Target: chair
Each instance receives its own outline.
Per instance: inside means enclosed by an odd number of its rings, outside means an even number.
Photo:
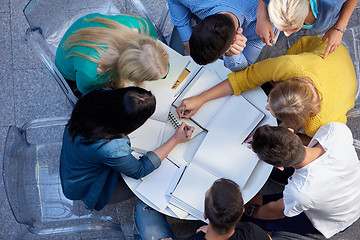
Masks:
[[[119,11],[111,0],[99,1],[75,0],[60,1],[56,0],[30,0],[23,11],[29,25],[30,26],[26,32],[26,40],[36,55],[43,63],[57,82],[72,106],[74,106],[77,100],[71,89],[55,65],[55,56],[58,45],[66,31],[71,25],[74,22],[79,18],[90,13],[115,14],[119,14]]]
[[[82,201],[73,201],[66,198],[63,193],[60,181],[59,172],[59,164],[62,135],[64,127],[69,117],[58,117],[60,118],[40,119],[29,122],[20,128],[13,126],[9,128],[6,140],[3,165],[3,177],[5,188],[7,198],[13,214],[17,222],[27,227],[17,235],[14,239],[22,239],[26,234],[31,233],[37,236],[45,236],[49,239],[51,235],[60,234],[75,233],[79,234],[88,231],[102,233],[108,235],[112,233],[119,239],[125,239],[122,232],[120,225],[115,223],[114,216],[109,216],[104,209],[98,212],[86,210]],[[116,214],[116,210],[111,210],[111,214]]]
[[[358,26],[347,29],[344,35],[342,43],[347,49],[350,55],[353,62],[356,74],[357,80],[357,89],[355,99],[356,99],[355,103],[355,107],[360,105],[360,101],[359,97],[360,91],[360,26]],[[358,117],[360,114],[360,109],[354,109],[350,110],[347,115],[348,118],[353,117]]]
[[[164,43],[168,45],[169,45],[170,37],[172,32],[172,28],[173,26],[169,19],[170,15],[169,10],[167,5],[167,1],[163,0],[163,2],[162,6],[152,6],[157,9],[160,7],[164,8],[163,9],[161,15],[159,16],[152,14],[151,13],[151,6],[144,5],[143,1],[139,0],[131,0],[132,3],[142,17],[145,17],[149,19],[153,24],[154,25],[158,35],[158,39],[162,41]]]

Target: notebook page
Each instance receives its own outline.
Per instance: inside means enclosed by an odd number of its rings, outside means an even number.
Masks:
[[[263,113],[253,106],[244,98],[241,96],[231,96],[211,121],[208,126],[208,132],[206,136],[195,155],[192,162],[197,164],[204,169],[220,177],[225,177],[233,180],[238,183],[240,187],[244,186],[252,171],[258,161],[257,155],[248,149],[246,144],[242,145],[245,139],[264,117]]]
[[[159,121],[149,118],[144,124],[133,132],[128,135],[129,138],[131,143],[131,148],[135,151],[139,152],[144,153],[148,151],[152,151],[161,145],[163,137],[165,126],[166,128],[166,122],[163,122]]]
[[[161,210],[164,210],[167,206],[169,202],[169,198],[167,195],[168,190],[171,182],[174,177],[179,169],[179,166],[176,165],[176,162],[172,161],[167,158],[165,158],[160,167],[145,177],[141,184],[136,188],[137,192],[138,192],[146,198]]]
[[[174,102],[173,105],[177,107],[181,104],[182,100],[186,98],[198,95],[206,90],[207,90],[216,85],[222,81],[217,74],[209,70],[202,68],[196,76],[192,81],[184,90]],[[209,122],[229,97],[228,95],[224,97],[212,100],[204,104],[192,118],[195,121],[206,129]]]
[[[206,191],[211,187],[214,181],[218,179],[218,177],[202,169],[195,164],[191,163],[185,170],[178,184],[172,194],[176,198],[181,201],[189,205],[194,208],[198,211],[202,213],[204,212],[204,200]]]

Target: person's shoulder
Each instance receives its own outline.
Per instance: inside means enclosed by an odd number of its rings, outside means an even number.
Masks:
[[[124,137],[126,138],[122,138],[114,139],[108,142],[104,142],[104,140],[101,141],[97,144],[99,144],[99,148],[98,150],[99,154],[106,156],[104,157],[113,158],[117,158],[125,156],[131,154],[132,151],[130,145],[130,141],[128,137]]]
[[[339,122],[330,122],[320,127],[319,129],[314,136],[314,138],[323,140],[332,141],[339,139],[339,141],[344,141],[344,139],[349,139],[352,143],[352,135],[351,131],[347,125]]]
[[[236,225],[234,234],[228,239],[231,240],[245,240],[249,239],[256,240],[269,240],[269,236],[268,235],[265,231],[255,224],[250,222],[240,222]]]

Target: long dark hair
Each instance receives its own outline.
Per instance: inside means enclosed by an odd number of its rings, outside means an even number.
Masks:
[[[126,87],[128,88],[110,89],[103,89],[95,90],[83,96],[76,104],[67,125],[68,127],[68,133],[72,140],[73,141],[78,134],[86,138],[81,142],[87,144],[91,144],[103,139],[107,142],[117,138],[122,138],[138,128],[145,123],[145,122],[155,111],[156,100],[152,93],[144,89],[137,87]]]

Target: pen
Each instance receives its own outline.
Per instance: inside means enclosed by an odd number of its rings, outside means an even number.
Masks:
[[[186,138],[188,138],[188,134],[187,133],[188,130],[186,126],[185,125],[184,131],[185,129],[185,134]]]
[[[185,111],[186,105],[184,105],[181,115],[183,116]]]

